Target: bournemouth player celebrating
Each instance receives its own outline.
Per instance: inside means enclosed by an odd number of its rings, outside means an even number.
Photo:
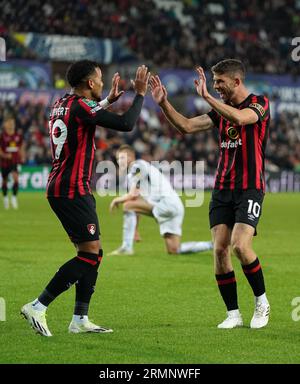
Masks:
[[[67,94],[55,103],[50,114],[49,126],[53,161],[53,166],[49,176],[47,194],[50,205],[77,249],[77,255],[61,267],[37,299],[23,306],[21,312],[35,330],[42,335],[51,336],[45,317],[47,306],[60,294],[76,282],[76,296],[74,314],[68,330],[73,333],[89,332],[104,333],[112,332],[112,330],[94,324],[88,320],[88,308],[97,278],[98,270],[103,254],[99,238],[100,231],[96,211],[95,200],[91,192],[90,183],[92,172],[95,149],[94,141],[95,131],[97,125],[120,131],[128,131],[132,130],[140,114],[150,75],[147,68],[143,65],[137,69],[135,80],[133,84],[136,95],[130,108],[122,116],[103,110],[123,94],[118,89],[120,77],[117,72],[114,76],[112,82],[112,88],[107,98],[100,102],[103,86],[101,69],[97,63],[86,60],[72,64],[67,73],[67,78],[72,88],[72,94]]]
[[[0,136],[0,153],[1,163],[2,185],[2,190],[4,198],[4,208],[8,210],[9,206],[8,189],[7,184],[9,175],[11,172],[13,179],[13,184],[12,191],[11,204],[14,209],[18,209],[18,203],[17,199],[19,175],[18,170],[18,165],[24,162],[25,158],[24,145],[22,135],[16,132],[16,123],[14,117],[8,114],[4,119],[3,126],[3,132]]]
[[[244,85],[245,71],[243,64],[239,60],[229,59],[220,62],[212,67],[214,89],[218,92],[223,102],[211,96],[207,90],[205,74],[201,67],[197,68],[199,79],[195,80],[196,92],[213,108],[209,113],[189,119],[179,114],[167,100],[167,92],[157,76],[150,79],[150,84],[153,98],[160,106],[169,122],[183,134],[192,133],[217,127],[219,131],[219,141],[220,155],[214,188],[209,210],[210,224],[214,243],[215,273],[220,292],[227,308],[227,318],[217,327],[222,328],[234,328],[243,325],[242,317],[238,307],[237,286],[230,255],[230,245],[240,261],[246,277],[255,295],[255,310],[250,324],[251,328],[262,328],[268,324],[270,307],[266,295],[263,275],[261,265],[252,247],[252,241],[260,217],[265,188],[264,175],[264,159],[270,119],[269,102],[267,98],[263,96],[251,94]]]

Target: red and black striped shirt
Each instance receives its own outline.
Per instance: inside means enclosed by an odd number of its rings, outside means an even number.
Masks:
[[[137,94],[129,110],[122,115],[118,115],[104,110],[97,102],[77,95],[71,95],[67,94],[55,103],[51,109],[49,123],[49,129],[52,157],[52,168],[48,179],[47,190],[47,197],[64,197],[72,199],[78,195],[82,196],[91,193],[90,180],[91,180],[95,150],[94,138],[97,125],[120,131],[131,131],[141,111],[143,100],[143,96]]]
[[[216,176],[214,189],[252,189],[265,190],[264,165],[266,143],[267,143],[270,120],[270,112],[269,101],[267,97],[259,95],[250,94],[243,102],[235,107],[239,109],[249,108],[256,112],[259,120],[253,124],[239,126],[231,123],[212,109],[208,114],[216,126],[219,130],[219,159]]]
[[[21,163],[21,159],[20,152],[23,142],[23,138],[21,134],[15,132],[11,135],[7,133],[4,131],[0,136],[0,146],[3,153],[12,155],[11,156],[11,158],[1,158],[1,167],[4,168],[8,168],[16,165]]]

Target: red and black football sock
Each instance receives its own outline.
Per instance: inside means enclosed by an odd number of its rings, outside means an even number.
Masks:
[[[75,302],[74,315],[85,316],[83,315],[88,315],[89,305],[92,295],[95,291],[95,287],[98,275],[98,269],[100,265],[102,259],[103,253],[102,249],[100,249],[98,257],[98,263],[94,266],[92,270],[79,279],[75,285],[76,289],[76,295]]]
[[[19,187],[19,183],[18,182],[14,182],[12,190],[13,191],[13,195],[16,196],[18,192]]]
[[[228,311],[238,309],[237,287],[234,271],[224,274],[220,274],[216,275],[216,279],[218,284],[219,290],[226,306]]]
[[[265,293],[265,287],[263,274],[260,263],[258,258],[256,258],[256,260],[250,264],[246,265],[242,265],[243,271],[252,289],[254,294],[256,297],[260,296]]]
[[[3,179],[2,184],[2,188],[3,196],[7,196],[8,190],[7,184],[7,180],[5,179]]]
[[[84,276],[88,274],[95,269],[94,267],[98,264],[98,260],[99,256],[96,254],[84,252],[78,252],[77,257],[73,258],[63,265],[54,276],[40,296],[39,295],[38,299],[43,305],[47,306],[59,295],[70,287]]]

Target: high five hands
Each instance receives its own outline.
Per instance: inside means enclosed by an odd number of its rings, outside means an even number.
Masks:
[[[160,79],[158,75],[154,76],[151,76],[149,83],[152,96],[155,102],[160,105],[160,104],[164,103],[167,99],[167,91],[165,87],[166,86],[163,86]]]
[[[145,64],[137,68],[135,80],[131,80],[132,85],[136,93],[140,94],[143,96],[146,94],[148,85],[149,83],[152,96],[155,102],[159,105],[163,103],[167,100],[167,91],[164,85],[162,85],[161,81],[158,75],[152,76]],[[200,67],[196,67],[196,71],[198,74],[198,79],[194,80],[195,87],[198,94],[205,99],[209,94],[207,90],[206,77],[203,68],[199,66]],[[124,91],[119,91],[118,86],[119,88],[120,76],[118,72],[114,74],[112,81],[112,86],[108,96],[108,100],[111,104],[116,101],[123,95]]]
[[[166,88],[162,84],[160,79],[158,75],[154,76],[151,76],[149,81],[151,93],[153,98],[156,103],[160,105],[164,103],[167,99],[167,92]],[[199,77],[197,77],[199,78],[194,80],[195,87],[198,94],[205,99],[205,98],[209,96],[209,94],[207,90],[206,81],[206,77],[204,71],[202,67],[198,67],[197,66],[196,71]]]
[[[209,96],[208,90],[207,92],[206,77],[204,71],[202,67],[198,66],[197,68],[196,66],[196,71],[198,74],[198,79],[195,79],[194,82],[196,89],[197,93],[202,97],[205,99]]]
[[[107,98],[110,104],[118,100],[124,93],[124,91],[119,91],[119,87],[120,77],[119,72],[115,73],[112,79],[112,86]]]
[[[144,96],[146,94],[148,86],[149,79],[151,74],[148,70],[148,66],[143,65],[137,68],[135,80],[131,80],[131,83],[136,93],[140,94]],[[107,98],[110,104],[116,101],[124,94],[124,90],[119,91],[119,83],[121,78],[118,72],[116,72],[113,77],[112,80],[112,84],[111,89],[107,97]]]
[[[145,96],[145,95],[147,91],[149,79],[151,74],[148,70],[148,69],[149,68],[144,65],[141,66],[137,68],[135,80],[131,80],[131,83],[136,93]]]

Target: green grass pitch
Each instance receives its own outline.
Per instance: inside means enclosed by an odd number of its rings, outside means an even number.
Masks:
[[[63,294],[48,309],[48,325],[54,336],[48,339],[36,335],[19,315],[20,307],[37,296],[61,264],[75,255],[74,249],[50,208],[43,193],[20,193],[20,211],[0,211],[1,230],[0,253],[0,296],[6,300],[6,321],[0,321],[0,363],[221,363],[300,363],[300,321],[292,321],[292,310],[300,314],[292,304],[292,298],[300,296],[300,194],[266,194],[258,236],[254,241],[254,247],[263,265],[268,295],[271,305],[271,319],[267,328],[259,330],[250,330],[249,325],[253,310],[253,300],[252,293],[237,261],[235,267],[238,283],[239,302],[246,326],[240,329],[228,330],[217,330],[216,325],[225,317],[225,308],[219,296],[213,273],[213,261],[211,252],[193,255],[175,256],[167,255],[155,221],[144,216],[139,224],[142,242],[136,245],[136,254],[132,256],[122,256],[104,257],[97,286],[90,309],[90,318],[101,325],[112,327],[115,333],[102,335],[92,334],[68,335],[68,326],[72,315],[74,296],[74,288]],[[97,197],[97,207],[101,225],[103,248],[106,253],[120,245],[122,214],[109,215],[108,206],[111,199]],[[183,241],[210,239],[208,225],[208,210],[209,194],[205,194],[205,204],[199,208],[187,208],[184,225]]]

